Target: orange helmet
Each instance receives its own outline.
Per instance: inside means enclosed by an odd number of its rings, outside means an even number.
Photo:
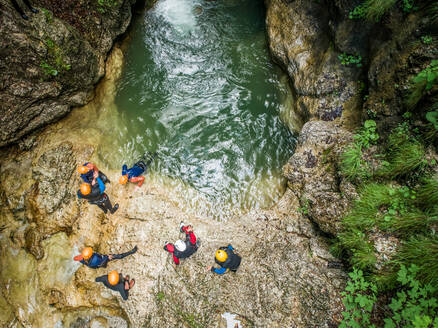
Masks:
[[[111,285],[116,285],[119,281],[119,275],[117,271],[111,271],[108,275],[108,280]]]
[[[119,179],[119,183],[122,184],[126,184],[128,181],[128,175],[122,175]]]
[[[89,171],[88,167],[84,166],[79,166],[81,167],[78,167],[77,171],[81,174],[85,174],[89,172]]]
[[[91,187],[89,183],[82,183],[80,187],[80,190],[83,195],[87,195],[90,194],[91,190]]]
[[[85,247],[82,251],[82,257],[87,260],[87,259],[91,258],[91,257],[93,253],[93,251],[91,247]]]

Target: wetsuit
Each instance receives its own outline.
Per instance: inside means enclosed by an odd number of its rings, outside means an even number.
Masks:
[[[100,267],[106,268],[108,262],[114,260],[118,259],[122,259],[125,257],[135,253],[137,251],[137,247],[134,247],[132,250],[124,253],[118,254],[112,254],[112,259],[110,260],[108,255],[103,255],[95,252],[89,260],[83,260],[79,261],[83,264],[93,269],[102,268]]]
[[[193,232],[187,232],[188,227],[187,226],[183,226],[182,228],[181,226],[181,232],[185,232],[186,234],[186,238],[185,242],[186,246],[186,249],[182,252],[176,249],[173,244],[166,244],[163,249],[169,252],[173,254],[173,260],[176,265],[180,264],[180,260],[179,259],[187,258],[189,257],[196,252],[198,248],[197,241],[196,237]],[[174,247],[168,247],[168,245],[172,245]]]
[[[18,4],[16,0],[11,0],[12,4],[15,9],[24,19],[28,19],[28,17],[21,8]],[[37,13],[38,11],[37,9],[33,8],[28,0],[23,0],[23,1],[26,5],[33,13]]]
[[[125,290],[125,279],[123,278],[123,274],[119,273],[119,277],[122,277],[116,285],[111,285],[108,280],[108,276],[106,275],[101,276],[96,278],[95,281],[97,282],[101,282],[108,288],[112,290],[117,291],[122,295],[123,300],[127,300],[129,295],[129,290]]]
[[[79,189],[77,193],[78,198],[82,198],[87,200],[91,204],[96,205],[103,210],[106,215],[108,209],[112,215],[118,208],[118,203],[113,208],[108,196],[104,193],[105,185],[100,178],[96,178],[97,184],[91,186],[91,192],[87,195],[83,195]]]
[[[134,164],[132,168],[128,169],[126,164],[125,163],[122,167],[122,175],[127,175],[128,177],[128,181],[134,183],[138,182],[138,184],[139,188],[143,183],[145,178],[141,176],[146,171],[148,167],[151,163],[156,155],[156,153],[155,153],[150,156],[150,157],[147,163],[146,163],[142,160],[141,160]]]
[[[221,262],[216,259],[215,260],[217,264],[221,266],[221,268],[217,268],[211,267],[211,271],[218,274],[223,274],[229,271],[230,270],[234,272],[236,272],[241,262],[241,257],[238,255],[234,253],[234,248],[230,245],[226,246],[228,247],[221,247],[218,249],[223,250],[227,253],[227,259],[225,262]]]
[[[82,179],[85,183],[87,183],[91,184],[94,178],[94,170],[89,170],[87,173],[83,174],[80,175]],[[100,171],[98,171],[98,176],[102,181],[104,183],[110,183],[110,181],[105,174]],[[87,162],[82,165],[85,166],[90,163],[88,162]]]

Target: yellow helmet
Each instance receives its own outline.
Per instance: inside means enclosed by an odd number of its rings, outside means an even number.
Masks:
[[[220,262],[224,262],[226,261],[228,257],[227,253],[223,250],[217,250],[215,254],[216,259]]]

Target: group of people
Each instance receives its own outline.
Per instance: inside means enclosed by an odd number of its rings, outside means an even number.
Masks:
[[[103,172],[99,171],[96,165],[90,162],[87,162],[77,168],[83,182],[77,192],[78,199],[86,199],[90,204],[97,205],[105,214],[109,213],[114,214],[120,206],[116,203],[113,207],[108,196],[105,192],[106,184],[111,182]],[[192,225],[186,225],[182,221],[179,227],[179,231],[185,234],[185,240],[178,240],[174,243],[165,242],[164,250],[172,254],[173,260],[175,266],[180,264],[180,260],[187,258],[194,254],[199,249],[199,242],[196,236]],[[81,254],[74,257],[74,260],[79,262],[93,269],[106,268],[109,261],[117,259],[121,259],[134,253],[138,250],[136,245],[132,250],[119,254],[115,254],[103,255],[96,252],[90,247],[83,248]],[[237,254],[235,249],[230,245],[218,249],[215,254],[215,261],[220,267],[209,266],[207,270],[219,274],[223,274],[229,271],[236,272],[241,262],[241,257]],[[138,187],[141,187],[145,179],[143,175],[157,154],[146,153],[142,160],[138,161],[129,170],[126,164],[122,166],[122,173],[118,182],[124,186],[127,182],[138,183]],[[135,279],[131,279],[128,275],[124,275],[114,270],[107,274],[96,278],[95,282],[102,282],[107,288],[119,292],[124,300],[128,300],[129,291],[135,284]]]

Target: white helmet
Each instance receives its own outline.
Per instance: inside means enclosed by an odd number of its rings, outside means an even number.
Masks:
[[[175,242],[175,246],[178,251],[182,252],[186,250],[186,246],[185,242],[181,240],[178,240]]]

